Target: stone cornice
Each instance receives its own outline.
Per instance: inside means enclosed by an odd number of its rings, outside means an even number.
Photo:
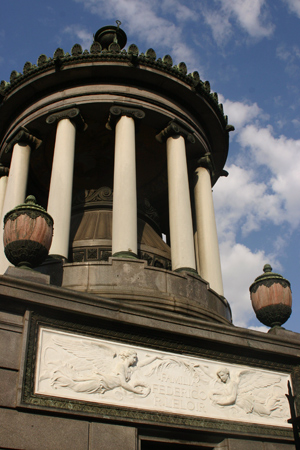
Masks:
[[[63,49],[59,48],[54,52],[53,58],[48,58],[45,54],[40,55],[36,65],[26,61],[22,74],[16,71],[12,71],[9,83],[5,81],[1,81],[0,86],[0,102],[15,88],[29,78],[53,68],[57,71],[62,70],[64,66],[76,63],[88,62],[127,62],[137,69],[137,70],[143,66],[149,66],[168,74],[184,82],[194,90],[195,94],[199,94],[205,98],[215,111],[227,132],[234,130],[233,126],[228,124],[228,119],[223,110],[223,105],[218,103],[218,94],[210,91],[210,82],[201,80],[198,71],[188,74],[186,64],[182,62],[175,66],[170,55],[166,55],[162,58],[156,59],[156,54],[153,49],[149,49],[144,53],[140,53],[138,48],[135,44],[131,44],[127,50],[121,50],[118,44],[112,44],[108,50],[102,48],[98,42],[94,42],[90,47],[90,51],[86,50],[83,51],[80,45],[76,44],[72,47],[71,54],[65,53]]]

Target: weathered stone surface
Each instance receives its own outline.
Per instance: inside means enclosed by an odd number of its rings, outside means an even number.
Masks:
[[[230,439],[226,439],[215,447],[215,450],[242,450],[240,449],[247,450],[290,450],[294,449],[294,443],[288,444],[282,444],[277,442],[275,443],[263,441],[252,440]]]
[[[89,450],[137,450],[137,435],[136,428],[132,427],[128,427],[115,425],[96,423],[92,423],[90,429],[90,434],[89,443],[90,445]]]
[[[274,335],[280,337],[296,342],[299,344],[300,344],[300,334],[298,333],[287,330],[285,328],[278,326],[276,326],[272,328],[267,332],[271,335]]]
[[[27,281],[31,281],[36,283],[49,284],[50,284],[50,276],[45,274],[42,274],[33,270],[28,270],[9,266],[5,273],[5,275],[26,280]]]
[[[0,328],[0,366],[4,368],[13,369],[19,369],[19,364],[21,345],[21,340],[22,334],[5,330]]]
[[[149,266],[143,260],[133,260],[117,258],[110,258],[108,262],[64,264],[63,286],[78,291],[83,291],[119,300],[124,300],[133,304],[136,303],[154,308],[174,311],[215,322],[231,323],[231,313],[228,304],[219,296],[208,288],[208,284],[198,277],[188,273],[179,273]]]
[[[0,409],[0,448],[7,448],[23,450],[39,450],[43,449],[52,450],[88,450],[88,430],[89,424],[78,420],[68,419],[60,417],[47,416],[34,414],[28,414],[8,409]],[[101,449],[99,440],[98,447],[92,447]]]
[[[17,388],[18,372],[2,369],[0,369],[0,406],[9,407],[15,407],[16,401]]]
[[[18,315],[16,314],[12,314],[5,312],[0,311],[0,329],[4,329],[10,331],[20,332],[21,334],[23,327],[23,316]]]

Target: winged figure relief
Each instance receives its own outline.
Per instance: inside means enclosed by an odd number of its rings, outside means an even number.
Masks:
[[[221,408],[232,407],[242,410],[247,414],[253,414],[261,416],[284,417],[287,413],[287,404],[284,391],[281,385],[281,377],[276,374],[270,374],[249,369],[245,370],[234,369],[230,371],[227,367],[219,367],[215,372],[205,365],[197,365],[196,369],[201,371],[203,375],[207,377],[206,381],[209,385],[209,395],[213,404]]]
[[[118,388],[122,388],[126,391],[142,397],[148,396],[151,390],[149,386],[142,380],[140,382],[136,376],[134,381],[132,380],[133,374],[142,367],[149,365],[154,361],[161,358],[159,355],[151,356],[147,356],[140,362],[137,353],[134,349],[128,348],[117,349],[111,345],[104,344],[81,339],[71,339],[64,337],[56,337],[52,339],[52,343],[45,348],[44,357],[44,365],[45,369],[40,377],[40,381],[49,378],[51,381],[51,386],[56,389],[63,388],[67,388],[75,392],[92,394],[95,393],[103,394],[108,391]],[[65,361],[60,357],[66,355]]]

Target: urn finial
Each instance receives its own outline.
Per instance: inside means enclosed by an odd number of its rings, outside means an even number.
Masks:
[[[23,204],[17,206],[6,214],[4,218],[4,235],[3,233],[4,248],[7,259],[14,265],[21,268],[32,268],[41,264],[46,258],[51,244],[53,232],[53,219],[42,207],[36,204],[36,200],[33,195],[29,195]]]
[[[271,327],[280,326],[287,321],[291,314],[292,298],[289,281],[284,278],[279,274],[272,272],[272,268],[270,264],[265,264],[263,270],[263,274],[257,277],[250,287],[250,296],[253,308],[255,312],[257,319],[265,325]]]
[[[109,49],[111,44],[118,44],[121,49],[125,47],[127,41],[127,37],[125,32],[120,28],[121,22],[118,20],[116,20],[117,26],[105,26],[99,29],[94,36],[94,41],[100,43],[102,49]]]

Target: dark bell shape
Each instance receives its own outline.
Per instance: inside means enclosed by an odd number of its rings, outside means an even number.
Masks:
[[[121,21],[116,20],[117,26],[106,26],[99,29],[96,33],[93,40],[101,44],[102,49],[108,49],[110,45],[110,44],[115,43],[119,44],[121,50],[126,45],[127,41],[127,37],[124,31],[118,27],[121,25]]]
[[[287,321],[291,314],[292,298],[289,281],[284,278],[280,275],[272,272],[272,267],[268,264],[266,264],[263,269],[264,273],[256,278],[254,282],[249,288],[252,305],[258,320],[265,325],[271,327],[280,326]]]

